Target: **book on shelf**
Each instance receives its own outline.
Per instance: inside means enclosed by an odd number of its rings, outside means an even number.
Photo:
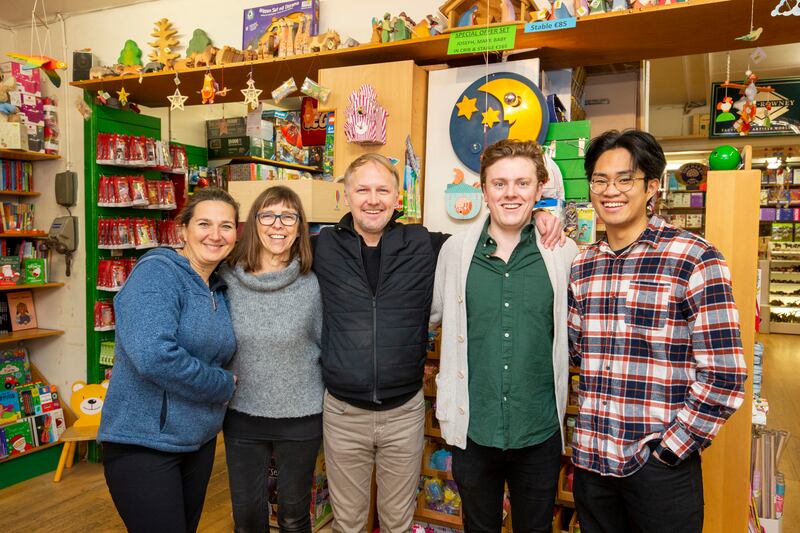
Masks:
[[[20,283],[20,280],[22,276],[21,269],[21,261],[20,257],[15,255],[11,256],[4,256],[0,256],[0,286],[14,286]]]
[[[34,216],[34,204],[7,202],[2,202],[2,229],[4,232],[13,231],[30,231],[34,229],[33,214]]]
[[[0,190],[9,191],[29,192],[33,190],[33,167],[31,162],[27,161],[18,161],[14,160],[0,159]]]
[[[18,331],[37,328],[38,324],[33,299],[32,290],[11,292],[7,294],[8,309],[11,316],[11,327],[12,331]]]
[[[48,282],[49,278],[48,263],[47,258],[24,258],[23,265],[22,280],[24,284],[33,285],[42,285]]]

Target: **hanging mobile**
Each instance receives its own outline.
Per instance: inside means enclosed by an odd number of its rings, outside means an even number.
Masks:
[[[245,97],[244,102],[248,108],[248,111],[252,111],[258,107],[258,97],[263,91],[255,88],[255,83],[252,76],[252,67],[248,76],[247,87],[246,89],[242,89],[241,92]]]
[[[181,82],[176,71],[174,81],[176,86],[175,93],[167,98],[170,103],[170,111],[175,110],[184,110],[184,104],[188,97],[181,94],[179,90],[178,86]]]

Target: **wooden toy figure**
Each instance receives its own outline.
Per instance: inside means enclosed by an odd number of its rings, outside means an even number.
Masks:
[[[590,14],[597,14],[606,13],[608,10],[608,6],[605,0],[590,0],[589,4],[590,10]]]
[[[394,29],[392,25],[391,19],[391,15],[387,11],[384,16],[381,22],[381,42],[383,43],[390,42],[392,33]]]
[[[477,17],[478,5],[476,4],[463,13],[459,19],[457,26],[460,27],[474,26],[477,22]]]
[[[589,4],[588,0],[575,0],[574,4],[575,16],[579,17],[583,17],[589,15],[590,11]]]
[[[372,33],[370,43],[375,44],[381,43],[381,35],[382,21],[373,17],[372,20]]]
[[[516,12],[513,4],[511,0],[501,0],[501,22],[506,23],[516,22]]]

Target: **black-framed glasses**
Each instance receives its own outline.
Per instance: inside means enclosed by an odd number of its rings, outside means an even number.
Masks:
[[[295,213],[286,213],[278,214],[270,212],[257,213],[256,218],[259,223],[264,226],[272,226],[279,218],[283,226],[294,226],[299,220],[299,215]]]
[[[609,184],[613,184],[616,190],[620,192],[629,192],[633,187],[635,182],[646,178],[640,178],[627,175],[623,176],[620,176],[610,181],[604,178],[595,178],[590,181],[590,188],[593,193],[598,194],[603,194],[608,188]]]

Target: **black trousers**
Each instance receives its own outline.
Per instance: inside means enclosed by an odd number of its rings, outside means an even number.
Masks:
[[[661,462],[652,455],[642,468],[629,476],[622,478],[604,476],[576,467],[573,483],[575,501],[582,533],[701,533],[703,526],[704,508],[701,462],[699,453],[694,453],[677,466],[671,467]]]
[[[140,446],[106,443],[103,447],[105,479],[114,503],[128,531],[132,533],[175,532],[195,532],[201,517],[206,492],[213,465],[217,439],[211,439],[195,452],[181,453],[163,452]]]
[[[502,526],[502,505],[504,494],[504,484],[508,484],[511,502],[512,526],[515,533],[541,532],[548,533],[552,531],[553,510],[560,466],[561,444],[560,430],[541,444],[520,449],[504,450],[497,448],[481,446],[469,439],[465,451],[454,447],[452,465],[454,478],[457,484],[462,501],[464,528],[466,533],[499,533]]]
[[[314,470],[321,443],[321,438],[299,441],[254,439],[233,436],[225,432],[225,445],[229,482],[236,533],[269,532],[269,512],[267,488],[268,469],[271,456],[275,454],[278,472],[277,481],[278,525],[281,532],[311,532],[310,510],[311,492]]]

